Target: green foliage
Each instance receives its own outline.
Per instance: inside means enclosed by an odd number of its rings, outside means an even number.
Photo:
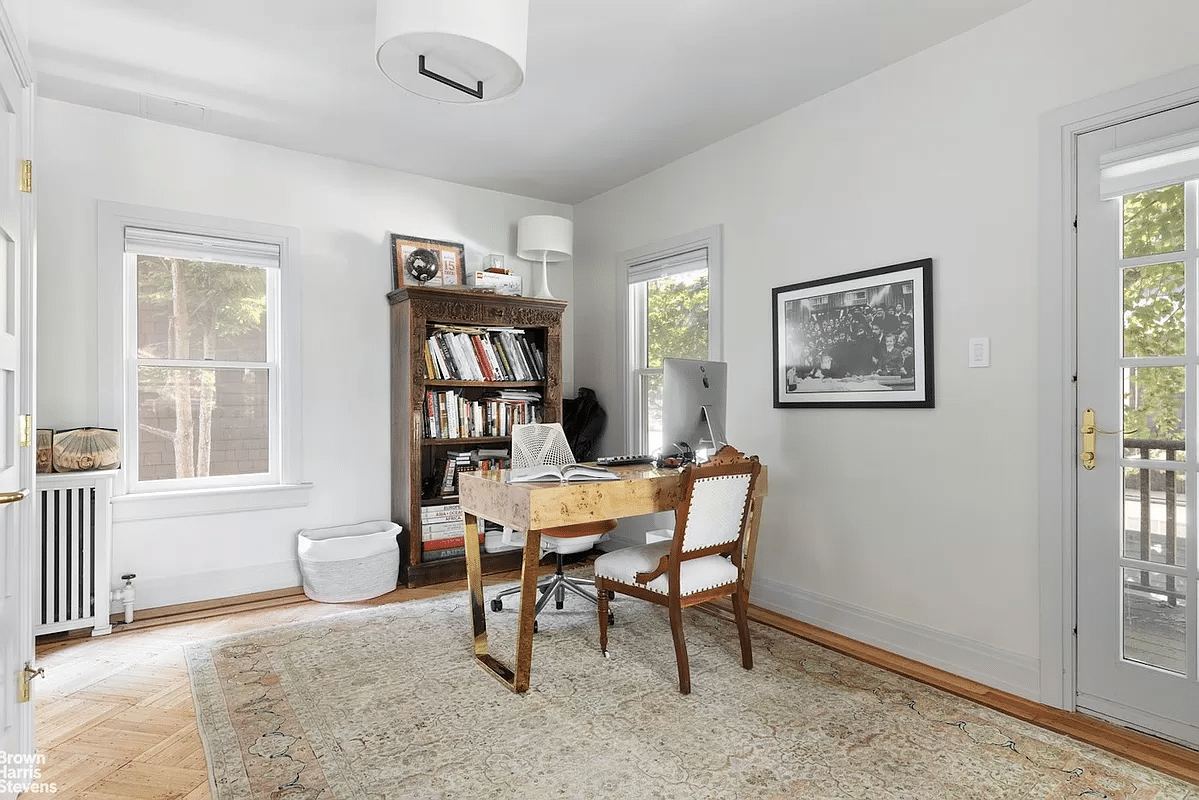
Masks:
[[[1125,269],[1123,283],[1124,355],[1129,357],[1182,356],[1186,350],[1185,301],[1185,270],[1183,264],[1174,262]],[[1126,387],[1124,429],[1137,431],[1132,438],[1185,439],[1184,411],[1185,367],[1142,367],[1129,370]],[[1123,256],[1128,258],[1176,252],[1185,248],[1185,198],[1182,184],[1123,197]]]
[[[174,430],[166,430],[143,423],[138,426],[143,432],[169,439],[173,444],[176,478],[201,477],[210,475],[213,413],[216,405],[216,370],[201,368],[203,361],[252,358],[257,349],[265,360],[266,270],[242,265],[145,256],[137,257],[138,348],[140,357],[193,360],[197,367],[178,368],[146,367],[139,369],[139,391],[168,399],[174,406]]]
[[[266,308],[266,275],[264,269],[234,264],[225,264],[158,257],[138,256],[138,289],[139,317],[150,319],[166,317],[171,323],[171,336],[167,342],[149,343],[153,357],[178,358],[217,358],[218,354],[211,351],[216,344],[263,328]],[[200,345],[202,352],[191,352],[192,345]],[[179,329],[185,320],[186,330]]]
[[[1124,336],[1124,356],[1129,357],[1179,356],[1185,355],[1185,269],[1181,262],[1125,268],[1123,278]]]
[[[708,313],[709,299],[707,270],[698,273],[657,279],[650,282],[647,294],[648,332],[648,367],[660,368],[664,357],[703,359],[708,358]]]
[[[1155,190],[1124,196],[1123,201],[1123,257],[1130,258],[1148,255],[1177,252],[1185,248],[1185,201],[1183,184],[1179,184]]]

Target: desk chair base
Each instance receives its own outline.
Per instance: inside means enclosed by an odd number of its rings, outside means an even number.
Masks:
[[[585,587],[595,587],[595,582],[591,579],[577,578],[565,575],[563,557],[560,553],[556,555],[556,572],[547,579],[538,583],[537,589],[541,593],[535,608],[534,615],[539,614],[551,597],[555,597],[555,607],[560,610],[564,607],[565,594],[569,591],[587,600],[598,607],[599,602],[595,594],[588,591]],[[500,592],[491,602],[491,611],[498,612],[503,610],[503,597],[520,593],[520,587],[516,586]],[[616,620],[610,611],[607,616],[610,624]],[[534,633],[538,630],[534,620]]]

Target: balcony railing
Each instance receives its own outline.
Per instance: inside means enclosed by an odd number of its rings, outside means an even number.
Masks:
[[[1125,508],[1121,515],[1127,518],[1127,503],[1131,495],[1139,494],[1140,511],[1139,531],[1125,530],[1125,537],[1139,532],[1134,541],[1138,544],[1140,561],[1150,562],[1152,553],[1151,526],[1155,499],[1163,505],[1164,520],[1161,564],[1178,565],[1178,545],[1177,526],[1180,506],[1186,510],[1185,492],[1179,497],[1176,472],[1167,468],[1160,468],[1165,473],[1161,488],[1153,492],[1152,468],[1138,468],[1135,483],[1126,474],[1124,483]],[[1181,440],[1124,438],[1125,456],[1150,461],[1152,451],[1160,451],[1164,455],[1154,461],[1177,462],[1178,453],[1186,448],[1186,442]],[[1152,586],[1150,582],[1150,570],[1140,570],[1139,581],[1124,581],[1125,589],[1166,596],[1169,606],[1176,606],[1180,598],[1185,599],[1185,592],[1177,589],[1175,575],[1165,574],[1165,586]]]

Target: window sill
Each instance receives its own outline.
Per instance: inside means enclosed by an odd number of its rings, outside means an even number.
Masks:
[[[202,489],[183,491],[127,494],[112,499],[113,522],[133,521],[243,512],[307,506],[313,486],[311,482],[279,485]]]

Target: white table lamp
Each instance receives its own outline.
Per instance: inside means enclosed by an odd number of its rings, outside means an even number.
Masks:
[[[549,292],[547,263],[568,260],[572,254],[573,232],[573,222],[565,218],[549,215],[533,215],[521,218],[518,223],[517,240],[517,257],[531,261],[541,260],[541,274],[539,292],[534,297],[548,299],[557,299]]]

